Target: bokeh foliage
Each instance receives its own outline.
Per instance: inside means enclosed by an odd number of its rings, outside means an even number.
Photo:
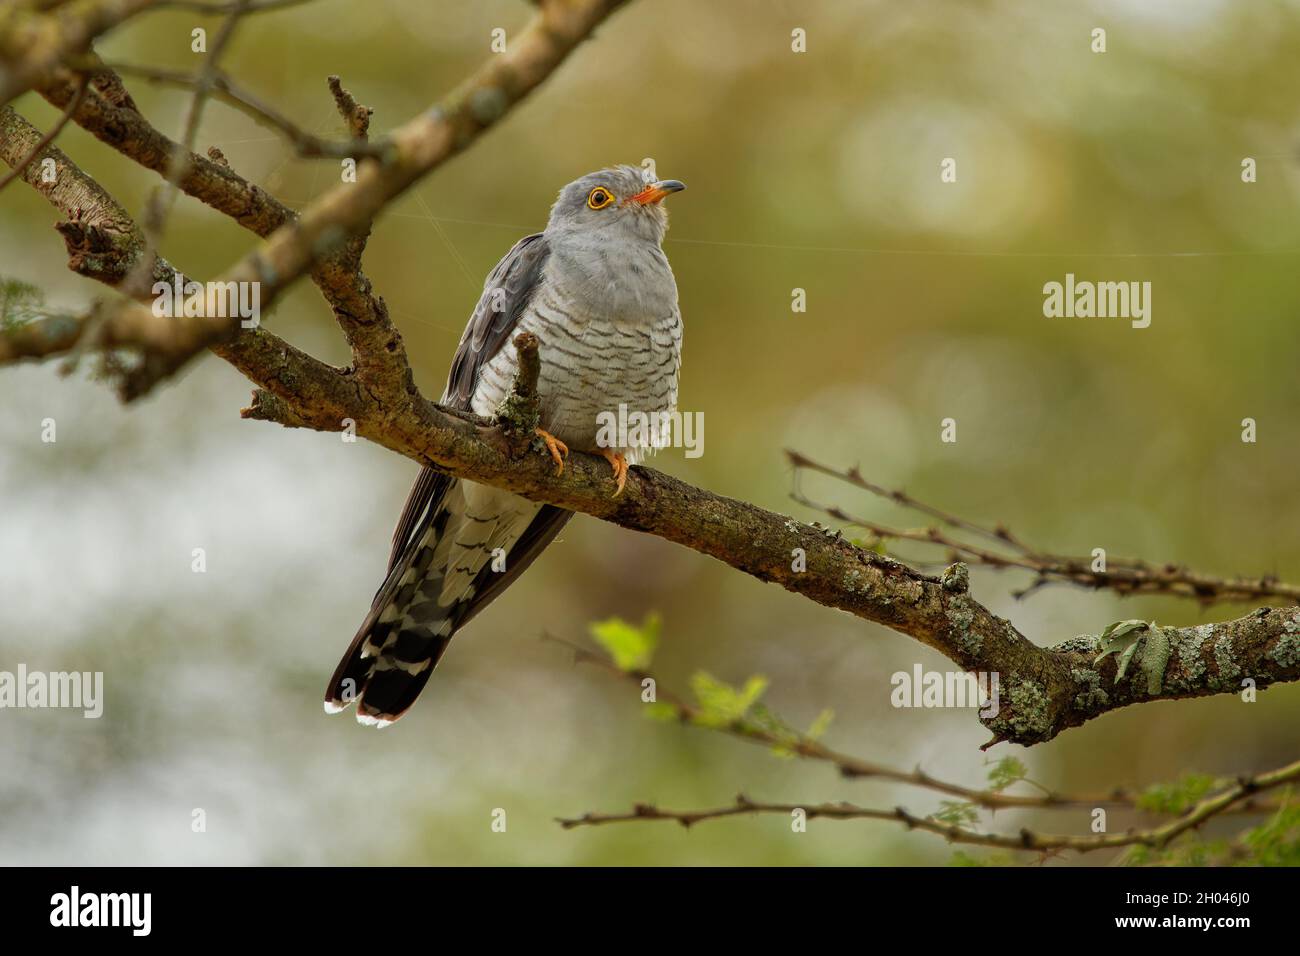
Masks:
[[[704,457],[663,452],[651,464],[732,496],[789,511],[786,444],[1062,550],[1108,549],[1222,572],[1300,574],[1300,427],[1297,119],[1300,115],[1300,4],[1293,2],[764,2],[632,2],[499,129],[397,203],[374,231],[365,266],[401,326],[425,392],[436,394],[483,277],[516,237],[540,227],[557,188],[590,168],[653,157],[661,175],[684,179],[667,245],[687,322],[681,405],[707,419]],[[832,706],[835,745],[876,759],[982,782],[984,732],[972,714],[890,708],[890,673],[945,662],[909,640],[765,586],[674,546],[579,518],[531,572],[457,641],[413,715],[381,735],[320,713],[319,693],[371,598],[413,465],[366,445],[238,421],[248,384],[212,359],[136,409],[119,410],[101,387],[43,366],[1,373],[0,667],[105,670],[109,697],[103,720],[47,711],[0,714],[0,862],[933,863],[951,858],[941,840],[880,824],[819,821],[797,836],[781,820],[733,819],[691,829],[632,825],[563,832],[552,818],[644,801],[711,806],[739,791],[767,799],[901,802],[895,787],[847,780],[734,742],[635,719],[636,689],[574,667],[540,632],[582,637],[591,621],[663,619],[655,668],[682,686],[699,671],[731,687],[768,674],[763,701],[803,728]],[[492,27],[518,31],[532,14],[529,3],[322,2],[260,17],[239,35],[226,62],[245,83],[320,134],[342,135],[323,78],[337,72],[384,128],[424,109],[486,55]],[[1300,692],[1281,686],[1248,706],[1231,697],[1155,704],[1110,715],[1031,751],[1003,748],[1053,789],[1142,788],[1193,772],[1217,778],[1295,758]],[[1046,643],[1129,617],[1188,624],[1244,610],[1058,590],[1011,602],[1011,579],[975,573],[974,594]],[[67,274],[49,206],[18,183],[0,195],[0,273],[39,285],[52,308],[76,308],[101,291]],[[333,163],[297,161],[275,133],[216,103],[200,135],[244,174],[299,208],[339,181]],[[1153,282],[1153,326],[1139,332],[1116,320],[1045,320],[1041,286],[1065,276]],[[189,275],[213,276],[249,245],[248,234],[185,200],[175,209],[165,254]],[[101,45],[107,58],[192,70],[190,13],[147,15]],[[304,282],[265,321],[298,344],[339,363],[347,354],[319,296]],[[156,180],[72,128],[59,143],[137,214]],[[132,82],[145,113],[175,135],[185,94]],[[826,487],[809,490],[897,524],[886,506]],[[1283,857],[1278,827],[1294,834],[1294,814],[1263,827],[1259,858]],[[29,95],[17,107],[42,126],[57,114]],[[959,442],[939,443],[939,420],[958,418]],[[942,158],[958,159],[958,183],[939,183]],[[1242,418],[1258,420],[1259,443],[1239,442]],[[55,446],[38,442],[44,417],[60,423]],[[1109,52],[1091,53],[1089,32],[1106,26]],[[1259,182],[1240,182],[1244,156],[1258,158]],[[208,573],[190,573],[192,548],[207,549]],[[790,52],[792,28],[808,30],[808,53]],[[190,832],[192,808],[208,810],[208,833]],[[505,835],[488,827],[496,807],[509,811]],[[807,290],[808,312],[791,313],[793,288]]]

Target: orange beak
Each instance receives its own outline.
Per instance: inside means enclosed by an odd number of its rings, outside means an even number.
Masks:
[[[686,189],[685,183],[675,180],[662,180],[648,184],[638,193],[630,197],[625,201],[644,205],[657,204],[668,195]]]

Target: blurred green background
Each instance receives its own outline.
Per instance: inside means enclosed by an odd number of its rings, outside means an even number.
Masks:
[[[1001,521],[1044,548],[1179,560],[1210,573],[1300,575],[1299,215],[1300,2],[772,2],[643,0],[629,4],[499,128],[398,201],[375,227],[364,265],[404,333],[423,391],[435,396],[485,274],[518,236],[541,228],[558,187],[595,167],[647,158],[691,188],[672,200],[668,243],[686,325],[680,406],[706,415],[704,457],[665,451],[652,464],[705,488],[813,519],[791,500],[787,445],[987,523]],[[947,662],[909,639],[770,587],[668,543],[579,517],[524,579],[460,636],[412,714],[382,734],[321,713],[322,688],[380,582],[393,525],[417,467],[370,444],[239,420],[250,385],[213,357],[129,411],[83,374],[61,379],[54,364],[0,371],[0,668],[104,670],[108,704],[100,721],[69,711],[0,712],[0,863],[915,864],[949,860],[943,840],[883,823],[815,821],[800,835],[781,817],[561,830],[552,819],[647,801],[678,808],[725,804],[736,794],[796,803],[838,799],[931,812],[935,796],[837,776],[715,734],[643,720],[636,688],[573,661],[541,632],[582,641],[592,619],[663,613],[660,681],[680,690],[698,668],[737,684],[756,672],[772,680],[766,701],[800,727],[831,706],[830,744],[845,751],[979,786],[985,778],[984,730],[969,712],[891,709],[890,674]],[[493,27],[515,36],[533,13],[526,2],[323,1],[246,20],[223,64],[246,85],[322,136],[343,135],[324,78],[338,72],[383,131],[427,107],[486,57]],[[1092,792],[1169,780],[1188,770],[1227,775],[1293,760],[1300,740],[1300,686],[1279,686],[1249,706],[1232,697],[1153,704],[1112,714],[1030,750],[1006,746],[1042,785]],[[1136,616],[1181,625],[1238,616],[1245,608],[1049,589],[1018,603],[1008,593],[1025,580],[975,571],[974,594],[1043,644]],[[337,163],[296,161],[280,136],[215,101],[199,135],[244,175],[299,209],[338,183]],[[68,273],[50,207],[17,183],[0,195],[0,272],[41,284],[55,306],[79,307],[103,290]],[[1152,282],[1153,323],[1042,317],[1042,286],[1070,272],[1089,280]],[[181,198],[163,252],[190,276],[213,277],[249,247],[252,237],[215,212]],[[188,32],[219,21],[169,11],[144,16],[99,44],[107,59],[197,70]],[[298,345],[341,365],[348,354],[319,294],[304,281],[264,321]],[[157,179],[72,127],[58,143],[137,215]],[[146,116],[175,137],[188,94],[128,80]],[[807,493],[897,526],[919,520],[833,484],[806,482]],[[991,825],[1087,833],[1086,814],[1001,814]],[[17,108],[43,128],[58,114],[31,94]],[[943,417],[958,419],[958,443],[938,441]],[[939,182],[944,157],[958,160],[958,182]],[[1242,418],[1258,421],[1258,443],[1240,441]],[[45,417],[58,421],[57,444],[39,442]],[[207,574],[189,570],[194,547],[207,549]],[[1089,50],[1096,26],[1107,29],[1108,53]],[[1258,160],[1258,183],[1240,181],[1246,156]],[[793,288],[807,290],[807,313],[791,312]],[[207,832],[191,833],[192,809],[207,811]],[[795,27],[807,30],[807,53],[790,51]],[[507,832],[491,832],[493,809],[507,810]]]

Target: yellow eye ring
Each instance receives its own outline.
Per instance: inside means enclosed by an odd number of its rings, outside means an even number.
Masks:
[[[587,199],[587,205],[590,209],[597,210],[604,208],[614,202],[614,197],[606,188],[597,186],[589,192]]]

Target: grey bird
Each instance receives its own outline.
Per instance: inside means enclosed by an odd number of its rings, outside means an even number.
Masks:
[[[661,243],[668,225],[662,199],[686,187],[677,180],[647,181],[638,167],[623,165],[585,175],[561,189],[544,231],[519,240],[488,276],[453,359],[442,403],[490,417],[511,388],[517,365],[514,335],[527,330],[539,339],[541,437],[561,472],[569,447],[605,456],[613,468],[614,495],[622,492],[628,466],[636,463],[661,439],[636,428],[620,436],[630,448],[600,438],[600,415],[617,413],[621,405],[651,416],[676,410],[682,331],[676,284]],[[324,709],[333,714],[356,702],[358,721],[380,727],[393,723],[412,706],[456,632],[503,592],[554,539],[573,513],[474,482],[459,480],[426,466],[416,480],[394,534],[387,573],[368,614],[328,684]]]

